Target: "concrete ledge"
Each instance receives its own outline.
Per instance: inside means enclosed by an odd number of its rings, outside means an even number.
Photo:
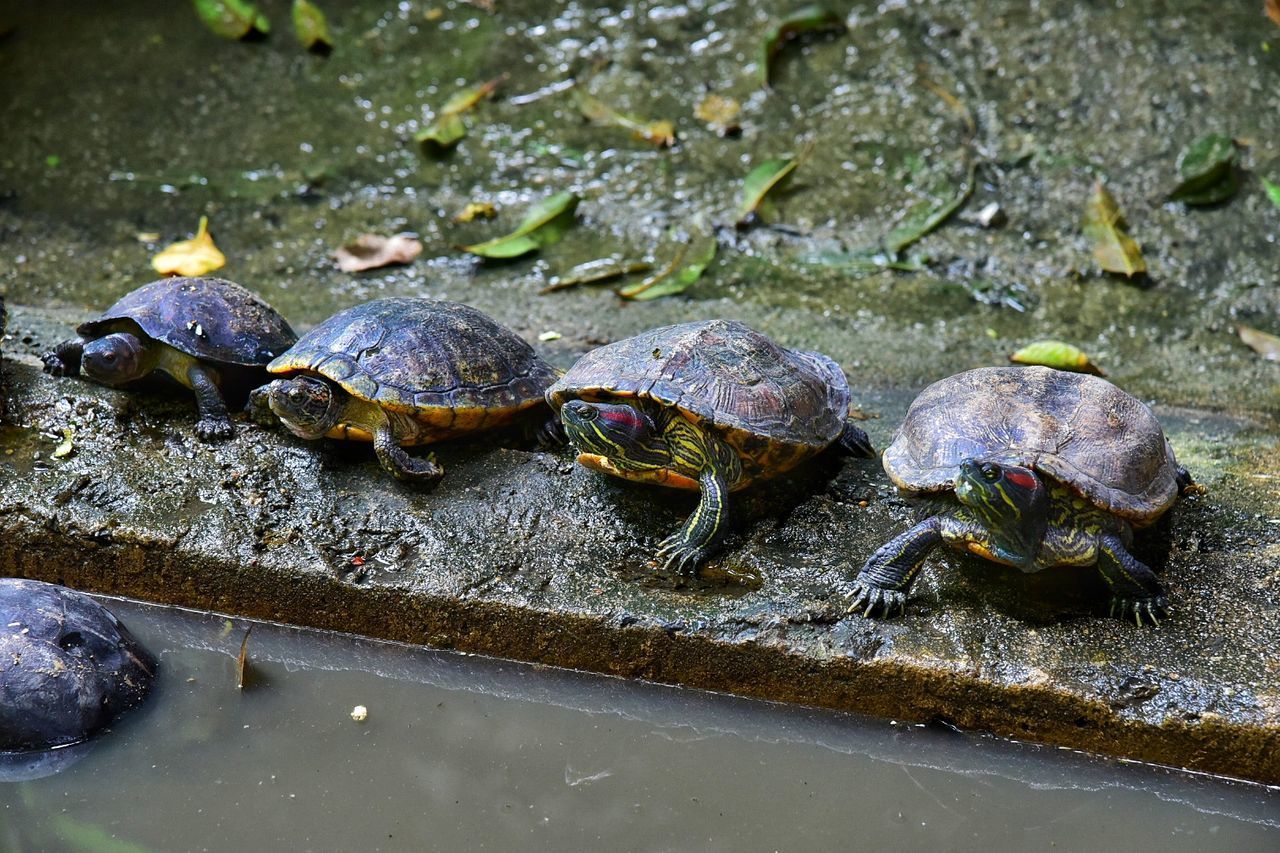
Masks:
[[[1201,412],[1160,411],[1177,449],[1210,493],[1182,503],[1163,530],[1148,538],[1148,557],[1163,564],[1175,615],[1157,630],[1144,630],[1104,617],[1101,586],[1089,572],[1065,571],[1026,576],[959,555],[932,559],[917,586],[906,618],[890,622],[841,617],[832,594],[873,548],[912,519],[874,462],[825,457],[736,501],[736,534],[705,580],[686,586],[647,565],[655,545],[692,506],[689,496],[609,480],[572,464],[570,456],[517,450],[514,436],[443,445],[436,451],[448,474],[436,490],[424,494],[386,479],[366,448],[307,443],[244,423],[236,440],[209,448],[194,439],[190,400],[119,392],[41,375],[33,353],[59,335],[65,318],[17,308],[6,363],[7,426],[0,427],[0,571],[99,592],[529,661],[909,720],[945,719],[963,728],[1280,784],[1280,606],[1280,525],[1274,517],[1279,483],[1266,468],[1279,449],[1258,423]],[[870,430],[881,446],[911,394],[864,394],[884,415]],[[75,452],[65,459],[50,458],[62,429],[73,428]]]

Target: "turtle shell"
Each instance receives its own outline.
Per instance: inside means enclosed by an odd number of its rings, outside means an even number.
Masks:
[[[1145,404],[1100,377],[1040,367],[997,367],[970,370],[933,383],[916,398],[883,457],[884,470],[900,489],[916,492],[936,492],[952,488],[962,460],[972,458],[1022,465],[1055,478],[1099,507],[1142,526],[1154,522],[1177,497],[1177,462],[1158,421]]]
[[[713,320],[657,328],[588,352],[547,391],[547,400],[558,410],[567,400],[607,401],[612,398],[636,397],[675,408],[693,422],[711,429],[738,451],[744,462],[753,465],[752,476],[780,472],[833,443],[842,432],[850,399],[848,381],[838,364],[822,354],[787,349],[739,321]]]
[[[76,331],[84,338],[90,339],[114,332],[125,322],[132,322],[147,336],[204,361],[249,367],[262,367],[292,346],[298,338],[287,322],[261,298],[234,282],[210,277],[175,277],[157,280],[128,293],[97,318],[81,324]]]
[[[413,298],[387,298],[368,302],[339,312],[305,334],[291,350],[272,361],[267,370],[274,374],[309,372],[326,377],[357,398],[377,403],[386,409],[429,419],[435,410],[451,410],[450,420],[458,425],[466,422],[465,411],[481,414],[511,413],[541,403],[545,389],[556,379],[556,370],[541,360],[527,342],[480,311],[460,303]],[[490,425],[492,417],[474,426]]]

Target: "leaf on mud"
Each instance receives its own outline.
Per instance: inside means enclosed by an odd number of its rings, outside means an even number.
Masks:
[[[422,253],[423,247],[420,241],[407,235],[400,234],[389,237],[373,234],[362,234],[354,241],[333,252],[332,256],[341,270],[345,272],[355,272],[395,265],[410,263]]]
[[[1231,137],[1221,134],[1209,134],[1195,141],[1183,151],[1178,160],[1178,170],[1182,180],[1170,194],[1169,199],[1191,205],[1205,205],[1219,203],[1235,195],[1239,186],[1236,164],[1236,143]]]
[[[767,87],[770,83],[773,63],[783,46],[804,34],[827,32],[841,33],[846,30],[844,18],[820,4],[813,4],[798,9],[772,27],[766,34],[762,44],[759,61],[758,73],[761,84]]]
[[[478,218],[483,219],[489,219],[495,217],[497,212],[495,205],[489,202],[469,202],[453,219],[454,222],[463,223],[470,222]]]
[[[975,183],[975,166],[971,163],[964,183],[959,188],[943,194],[941,199],[923,202],[908,209],[898,220],[882,240],[885,251],[891,258],[897,258],[903,250],[940,226],[967,202],[973,191]]]
[[[61,441],[52,453],[52,457],[60,459],[71,455],[74,450],[74,431],[68,427],[64,427],[62,430],[63,437]]]
[[[799,156],[770,158],[753,168],[744,179],[742,201],[736,220],[737,228],[747,228],[758,220],[758,209],[770,192],[784,183],[799,165],[802,160]]]
[[[626,261],[615,256],[588,261],[577,265],[568,270],[562,275],[554,277],[548,286],[538,292],[545,294],[577,286],[603,283],[625,276],[652,270],[652,264],[645,261]]]
[[[1020,349],[1008,357],[1011,362],[1029,365],[1041,365],[1061,370],[1103,376],[1107,375],[1105,371],[1094,363],[1085,352],[1070,344],[1059,341],[1047,340],[1032,343]]]
[[[718,247],[718,241],[713,233],[691,240],[683,245],[673,260],[665,267],[638,283],[618,290],[618,295],[625,299],[643,301],[682,293],[699,280],[708,265],[714,260]]]
[[[215,245],[208,231],[208,217],[202,216],[199,222],[197,234],[191,239],[171,244],[153,257],[152,266],[155,271],[163,275],[200,276],[223,267],[226,262],[225,256]]]
[[[242,39],[254,33],[265,35],[270,32],[270,23],[254,4],[245,0],[194,0],[195,8],[200,19],[209,30],[222,37],[233,40]]]
[[[243,637],[237,660],[237,690],[243,690],[247,682],[247,678],[250,674],[249,670],[248,649],[249,638],[252,632],[253,626],[251,625],[246,631]]]
[[[1275,336],[1247,326],[1241,325],[1237,327],[1237,333],[1242,341],[1260,355],[1263,359],[1280,362],[1280,337]]]
[[[600,125],[620,128],[630,131],[636,139],[649,142],[661,148],[669,148],[676,143],[676,133],[673,123],[667,120],[645,121],[619,112],[577,86],[573,90],[573,97],[581,115],[590,122]]]
[[[1264,10],[1266,14],[1275,24],[1280,25],[1280,0],[1265,0]]]
[[[580,200],[573,192],[564,191],[544,199],[533,206],[518,227],[510,234],[481,243],[460,247],[464,251],[482,257],[496,259],[507,259],[519,256],[559,241],[565,231],[574,223],[574,213]]]
[[[1271,181],[1262,176],[1261,180],[1267,195],[1271,202],[1278,208],[1280,208],[1280,185]]]
[[[1102,183],[1098,181],[1086,206],[1083,223],[1084,235],[1092,243],[1093,253],[1104,271],[1125,275],[1129,277],[1146,274],[1147,268],[1138,245],[1125,231],[1125,222],[1115,199]]]
[[[707,124],[709,128],[722,136],[733,136],[741,133],[741,127],[737,120],[741,108],[739,102],[732,98],[719,95],[713,93],[708,95],[695,107],[695,117]]]
[[[441,153],[450,149],[466,136],[467,129],[461,118],[462,114],[470,110],[483,100],[491,96],[506,78],[505,74],[478,85],[461,90],[450,97],[438,111],[435,121],[415,134],[415,141]]]
[[[297,38],[304,48],[313,52],[326,55],[335,47],[329,31],[326,17],[322,11],[309,0],[294,0],[292,8],[292,20]]]

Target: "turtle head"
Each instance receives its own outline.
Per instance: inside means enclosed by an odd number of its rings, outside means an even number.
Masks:
[[[992,540],[990,551],[1015,564],[1029,563],[1037,554],[1048,524],[1049,499],[1044,482],[1032,469],[985,460],[967,459],[961,463],[954,489],[957,499],[981,521],[990,533]]]
[[[81,363],[84,373],[93,380],[108,385],[122,385],[141,378],[151,371],[152,366],[147,347],[137,336],[127,332],[116,332],[87,342],[84,347]]]
[[[657,469],[669,467],[673,457],[660,429],[646,412],[634,406],[571,400],[564,404],[560,411],[565,433],[569,440],[581,453],[604,457],[619,468],[633,470]]]
[[[343,407],[340,394],[335,392],[330,383],[318,378],[306,375],[274,380],[268,387],[267,396],[271,411],[297,436],[306,439],[316,439],[327,435],[338,423]]]

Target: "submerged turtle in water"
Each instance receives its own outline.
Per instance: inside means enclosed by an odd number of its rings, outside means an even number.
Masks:
[[[401,446],[424,444],[506,424],[528,410],[545,407],[543,393],[558,375],[524,340],[477,309],[459,303],[413,298],[388,298],[368,302],[339,312],[303,336],[291,350],[272,361],[267,370],[281,377],[253,393],[250,405],[257,413],[266,407],[296,435],[305,439],[332,438],[371,441],[382,467],[398,478],[433,482],[444,472],[432,459],[411,457]]]
[[[106,608],[85,594],[47,583],[9,578],[0,580],[0,752],[37,750],[81,741],[148,696],[156,671],[156,661]]]
[[[712,553],[726,529],[727,495],[758,480],[779,474],[838,441],[850,453],[874,455],[866,434],[847,419],[851,391],[840,367],[824,354],[786,349],[739,321],[716,320],[663,327],[590,351],[547,391],[547,399],[560,413],[564,428],[583,465],[623,478],[701,492],[700,503],[682,527],[662,543],[658,555],[670,567],[691,572]]]
[[[882,460],[887,474],[904,494],[938,497],[939,511],[881,547],[868,560],[855,580],[849,609],[871,615],[902,612],[912,582],[931,551],[942,543],[1030,573],[1057,566],[1096,566],[1112,592],[1111,613],[1139,624],[1157,622],[1169,611],[1164,590],[1152,570],[1129,553],[1133,529],[1151,525],[1174,504],[1181,489],[1191,484],[1191,477],[1179,466],[1158,422],[1148,406],[1101,378],[1042,367],[974,369],[936,382],[917,397]]]
[[[230,437],[234,432],[223,393],[243,399],[246,392],[262,383],[266,365],[298,339],[286,321],[259,297],[237,284],[223,279],[174,277],[158,280],[130,292],[98,317],[77,327],[78,338],[64,342],[42,356],[47,373],[74,376],[82,370],[89,378],[111,387],[128,386],[157,372],[166,375],[195,393],[200,416],[195,431],[203,441]]]

